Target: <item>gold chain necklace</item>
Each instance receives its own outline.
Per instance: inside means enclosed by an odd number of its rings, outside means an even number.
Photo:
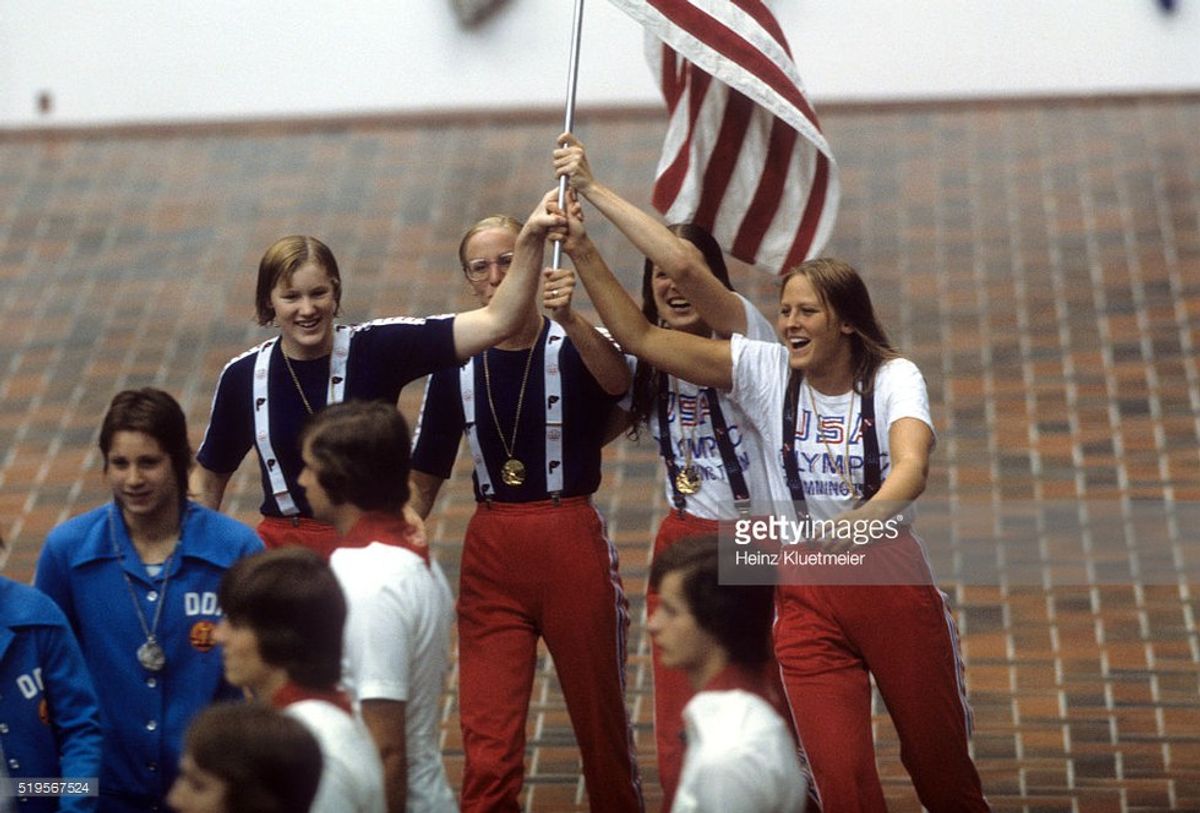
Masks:
[[[281,345],[280,350],[286,366],[291,378],[309,416],[315,414],[303,390],[289,358]]]
[[[526,480],[526,466],[514,455],[523,402],[533,357],[545,324],[539,324],[538,333],[528,353],[515,413],[511,444],[506,438],[500,425],[494,403],[490,379],[490,371],[488,361],[490,350],[484,350],[483,362],[486,392],[497,434],[503,446],[507,458],[501,468],[501,479],[508,486],[521,486]]]
[[[676,490],[682,495],[693,495],[700,489],[701,481],[697,467],[693,465],[692,449],[695,443],[699,414],[700,400],[702,396],[698,396],[695,407],[696,410],[689,436],[685,437],[683,423],[683,412],[679,392],[678,377],[672,377],[672,386],[676,413],[679,423],[681,439],[685,441],[684,446],[684,465],[677,471],[674,481]]]
[[[848,489],[850,498],[854,500],[858,494],[849,475],[850,462],[849,457],[850,438],[852,433],[853,422],[854,391],[852,387],[845,431],[845,447],[843,458],[845,469],[837,464],[834,450],[827,441],[821,440],[827,451],[831,463],[835,468],[842,482]],[[812,409],[814,421],[819,421],[813,391],[811,384],[807,384],[810,405]],[[816,437],[820,436],[820,427],[815,425],[814,430]]]

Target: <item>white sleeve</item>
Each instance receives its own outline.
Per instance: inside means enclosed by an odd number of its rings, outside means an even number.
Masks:
[[[358,702],[373,699],[404,701],[408,699],[414,645],[412,625],[414,611],[404,606],[403,584],[380,587],[368,595],[356,599],[347,620],[345,643],[347,669],[352,676],[355,698]]]
[[[680,786],[670,813],[756,813],[777,809],[779,803],[770,781],[764,781],[756,754],[740,749],[733,751],[723,747],[716,753],[698,755],[694,762],[694,773],[690,774],[688,781]]]
[[[908,359],[900,358],[885,363],[879,370],[876,380],[876,408],[885,410],[880,418],[888,430],[896,420],[908,417],[915,418],[927,424],[933,430],[926,382],[918,367]]]
[[[729,397],[736,402],[745,414],[752,416],[770,416],[775,414],[773,407],[778,393],[784,389],[780,381],[780,353],[783,357],[783,374],[786,375],[787,349],[778,343],[751,340],[740,334],[734,334],[731,338],[732,374],[733,386]]]
[[[626,392],[617,403],[617,407],[625,412],[631,412],[634,393],[634,388],[632,381]],[[627,353],[622,353],[632,379],[636,374],[636,369],[638,361],[637,357]],[[608,335],[606,331],[604,335]]]
[[[745,334],[746,338],[757,341],[772,342],[777,340],[777,335],[774,326],[752,302],[741,294],[737,294],[738,298],[742,301],[745,312],[746,330]]]
[[[345,813],[348,801],[356,799],[359,795],[358,787],[354,779],[336,759],[331,759],[329,754],[323,753],[324,765],[316,794],[309,813]]]

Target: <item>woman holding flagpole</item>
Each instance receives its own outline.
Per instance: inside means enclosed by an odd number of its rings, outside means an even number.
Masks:
[[[672,509],[661,521],[654,544],[653,559],[683,537],[717,533],[719,522],[769,512],[770,488],[761,436],[726,393],[663,372],[641,359],[634,374],[631,435],[647,425],[657,443],[664,465],[665,495]],[[734,291],[720,247],[707,231],[693,224],[664,225],[594,178],[583,144],[573,134],[564,133],[555,152],[555,172],[570,179],[571,186],[612,222],[645,256],[642,281],[642,313],[647,323],[704,337],[728,338],[736,333],[761,341],[773,341],[775,329],[751,302]],[[683,672],[663,666],[659,646],[653,642],[655,736],[660,783],[663,790],[663,809],[669,811],[681,771],[684,747],[682,711],[695,692]],[[653,615],[658,605],[658,590],[647,587],[647,618]]]
[[[956,631],[943,594],[934,586],[921,541],[911,532],[911,504],[924,490],[934,439],[924,381],[917,367],[899,355],[876,318],[867,288],[853,267],[835,259],[805,261],[784,276],[777,329],[785,344],[752,340],[736,333],[727,341],[651,325],[594,251],[576,251],[576,268],[601,316],[626,351],[675,376],[728,393],[765,441],[773,512],[794,523],[807,516],[847,528],[891,521],[896,537],[845,540],[840,536],[803,540],[797,550],[817,556],[854,548],[869,569],[858,573],[826,568],[815,581],[805,573],[783,572],[777,594],[775,649],[793,718],[824,812],[887,810],[876,768],[871,728],[871,676],[875,680],[900,735],[902,759],[927,810],[959,813],[988,810],[968,747],[972,715],[965,697]],[[584,241],[583,223],[570,212],[567,223],[574,242]],[[862,584],[878,573],[887,584]]]
[[[617,554],[591,497],[601,484],[602,431],[629,385],[628,365],[615,346],[570,307],[575,283],[573,271],[547,271],[541,308],[528,301],[521,329],[511,338],[475,356],[462,367],[439,371],[430,376],[415,437],[412,462],[413,507],[426,517],[444,480],[450,476],[464,432],[473,458],[476,507],[464,537],[458,606],[459,701],[465,759],[461,802],[464,813],[518,810],[524,770],[525,734],[539,638],[543,639],[554,663],[580,751],[591,810],[633,813],[644,809],[624,694],[628,608],[618,570]],[[476,223],[462,238],[458,257],[471,292],[486,304],[506,277],[521,223],[508,216],[491,216]],[[542,201],[531,219],[543,218],[555,192]]]

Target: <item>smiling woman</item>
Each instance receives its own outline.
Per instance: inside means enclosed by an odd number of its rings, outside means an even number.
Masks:
[[[303,465],[297,440],[306,419],[325,405],[351,399],[396,402],[404,385],[437,369],[449,367],[518,330],[535,292],[545,231],[557,218],[542,212],[522,239],[510,246],[512,270],[504,287],[497,284],[479,309],[451,317],[380,319],[357,325],[336,325],[342,294],[341,275],[331,249],[315,237],[296,235],[280,238],[265,253],[259,264],[255,300],[257,323],[277,326],[280,334],[232,359],[221,373],[213,399],[211,417],[189,485],[198,502],[218,510],[229,479],[252,447],[257,453],[264,497],[258,531],[269,547],[296,543],[328,556],[336,544],[336,534],[330,525],[315,520],[298,478]]]
[[[572,308],[574,272],[546,269],[542,300],[548,319],[533,300],[527,304],[522,329],[511,338],[472,358],[464,367],[441,370],[430,377],[413,450],[413,505],[419,515],[427,515],[443,482],[450,476],[464,432],[472,451],[477,509],[464,536],[459,604],[459,701],[465,759],[461,808],[465,813],[517,809],[522,785],[524,740],[538,639],[542,636],[556,665],[581,753],[591,809],[617,812],[643,809],[623,694],[627,605],[617,569],[616,553],[590,497],[600,487],[603,432],[630,380],[627,363],[615,346]],[[459,248],[460,264],[471,292],[481,303],[492,303],[513,272],[508,260],[524,228],[514,217],[494,215],[480,220],[465,233]],[[541,199],[539,213],[557,196],[556,191]],[[569,257],[576,247],[569,239],[563,246]]]
[[[686,377],[676,377],[639,358],[635,374],[631,407],[632,436],[644,425],[650,429],[664,463],[664,492],[673,509],[661,521],[654,543],[654,560],[686,534],[715,533],[721,520],[735,520],[751,510],[760,515],[769,509],[766,461],[769,457],[740,407],[716,388],[698,386]],[[647,324],[701,337],[727,337],[736,332],[754,340],[774,341],[772,324],[747,300],[734,291],[720,246],[704,228],[688,222],[667,227],[594,178],[582,144],[572,135],[564,133],[554,154],[556,170],[570,177],[574,188],[625,234],[645,256],[642,284],[642,313]],[[657,639],[653,641],[655,741],[665,810],[670,807],[681,770],[683,753],[682,712],[694,690],[680,671],[666,668]],[[653,615],[660,597],[653,584],[646,593],[647,615]],[[590,244],[579,223],[577,240]],[[594,260],[600,256],[594,248],[583,255]]]
[[[923,805],[932,811],[982,811],[988,809],[968,747],[972,718],[963,687],[957,632],[944,595],[935,587],[922,542],[910,529],[910,505],[924,491],[934,438],[925,383],[920,371],[889,344],[859,273],[845,262],[825,257],[800,264],[783,278],[777,327],[787,346],[736,335],[725,341],[649,325],[614,276],[600,263],[579,263],[578,270],[603,320],[626,349],[666,372],[728,392],[772,454],[767,476],[774,517],[848,522],[897,520],[905,530],[889,540],[872,540],[867,553],[879,571],[908,573],[900,583],[871,584],[780,578],[774,649],[795,725],[812,770],[815,789],[825,812],[886,810],[870,729],[872,676],[898,729],[905,761]],[[819,537],[801,542],[808,549],[837,548]],[[570,231],[582,228],[571,215]]]

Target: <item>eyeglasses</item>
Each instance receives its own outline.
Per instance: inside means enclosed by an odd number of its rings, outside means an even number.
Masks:
[[[513,261],[513,252],[506,252],[493,259],[480,258],[469,260],[464,267],[465,274],[471,281],[480,281],[487,278],[493,265],[503,272],[507,272]]]

